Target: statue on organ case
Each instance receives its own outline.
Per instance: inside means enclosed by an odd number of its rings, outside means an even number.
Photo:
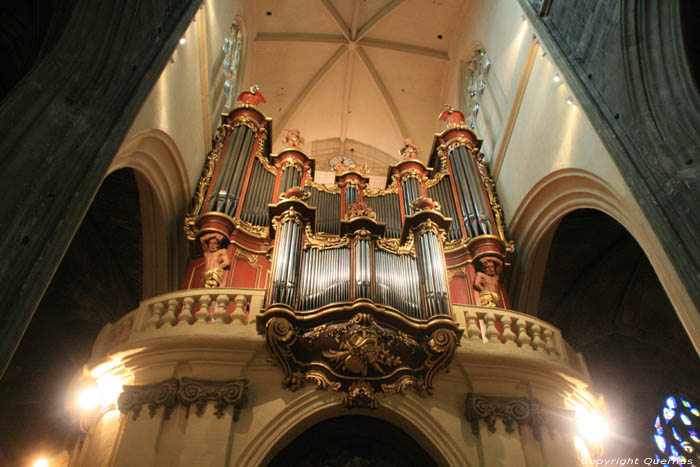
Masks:
[[[499,278],[502,268],[502,262],[496,258],[484,258],[479,261],[480,266],[475,276],[473,287],[479,292],[480,296],[481,306],[494,307],[502,307],[503,303],[500,295]]]
[[[224,236],[217,233],[210,233],[202,236],[200,240],[204,254],[205,261],[204,284],[205,288],[215,288],[220,287],[223,281],[224,270],[230,268],[230,260],[226,248],[223,246]]]

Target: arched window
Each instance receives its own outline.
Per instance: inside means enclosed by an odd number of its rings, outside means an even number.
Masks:
[[[687,399],[676,395],[671,395],[665,399],[665,404],[655,419],[654,426],[655,457],[658,461],[667,460],[672,463],[687,464],[700,458],[700,438],[698,434],[700,430],[700,410],[696,404],[692,403]]]
[[[467,124],[484,140],[482,151],[488,159],[494,147],[501,118],[501,113],[497,101],[490,88],[492,79],[492,64],[484,48],[480,45],[475,45],[463,64],[461,91],[462,98],[461,107],[467,118]]]
[[[243,41],[243,32],[239,22],[234,22],[231,27],[222,47],[224,55],[223,67],[224,83],[224,101],[223,110],[228,111],[234,104],[239,86],[240,78],[242,74],[242,55],[244,54]]]

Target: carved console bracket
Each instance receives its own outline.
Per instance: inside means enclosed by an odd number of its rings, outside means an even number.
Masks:
[[[177,404],[187,407],[194,405],[198,416],[202,416],[207,403],[212,401],[216,410],[214,413],[218,419],[223,416],[227,407],[231,406],[234,410],[233,415],[234,421],[238,420],[241,410],[247,402],[247,380],[243,379],[223,381],[215,381],[186,378],[179,379],[172,379],[148,385],[138,386],[124,386],[118,400],[118,408],[122,413],[127,414],[131,413],[135,421],[138,417],[144,404],[148,406],[150,416],[154,417],[158,408],[164,407],[164,417],[168,419]]]
[[[507,432],[511,434],[514,430],[513,424],[524,425],[529,425],[532,429],[534,436],[539,439],[543,422],[541,412],[541,406],[536,401],[525,398],[494,397],[468,393],[466,400],[466,417],[471,423],[473,435],[479,436],[479,419],[484,420],[489,431],[494,434],[496,427],[496,419],[500,418]]]
[[[465,416],[471,423],[472,431],[475,436],[479,436],[479,419],[484,420],[488,430],[493,434],[496,429],[496,419],[500,418],[507,433],[513,433],[515,423],[519,426],[528,425],[532,429],[533,435],[536,439],[540,439],[542,428],[546,427],[550,433],[552,428],[556,426],[565,433],[575,432],[575,423],[572,411],[547,407],[535,400],[526,398],[518,398],[487,396],[472,393],[468,393],[466,399]]]
[[[274,305],[265,310],[257,319],[258,331],[265,336],[267,348],[271,354],[270,359],[284,371],[282,386],[295,391],[310,382],[318,389],[340,392],[345,407],[377,408],[379,400],[386,395],[396,393],[403,394],[408,388],[425,397],[433,392],[433,377],[450,363],[463,330],[447,315],[436,316],[426,321],[409,318],[395,311],[378,306],[369,300],[360,299],[350,303],[336,303],[308,313],[294,311],[287,307]]]

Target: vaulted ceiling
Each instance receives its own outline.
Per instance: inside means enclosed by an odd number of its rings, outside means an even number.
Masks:
[[[350,156],[359,164],[372,157],[376,160],[369,165],[383,166],[380,173],[372,169],[372,175],[383,175],[388,163],[398,159],[398,150],[409,136],[420,149],[422,158],[427,159],[434,131],[438,129],[436,118],[442,106],[442,89],[449,62],[450,26],[460,14],[464,3],[457,0],[306,0],[296,2],[268,1],[255,3],[255,23],[258,31],[254,39],[254,75],[267,100],[264,110],[273,120],[273,142],[275,152],[282,148],[282,138],[287,128],[299,128],[305,140],[304,151],[317,158],[317,170],[330,170],[323,148],[340,144],[340,152]],[[370,151],[364,145],[372,147],[379,151]]]

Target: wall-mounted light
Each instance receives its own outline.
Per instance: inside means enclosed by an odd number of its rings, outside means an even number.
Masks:
[[[180,44],[183,45],[186,43],[186,38],[184,37],[182,37],[179,41]]]
[[[575,416],[578,423],[579,433],[584,439],[599,443],[608,435],[609,429],[607,421],[600,414],[589,412],[586,408],[581,408],[575,411]]]
[[[568,105],[572,105],[574,104],[574,100],[572,96],[569,96],[566,101]]]
[[[555,72],[553,77],[553,81],[556,83],[560,83],[561,82],[561,78],[558,72]]]
[[[49,463],[47,459],[43,458],[40,458],[34,462],[33,467],[49,467]]]
[[[122,392],[122,383],[119,379],[109,375],[103,375],[97,379],[96,384],[90,385],[86,387],[81,391],[77,401],[79,407],[86,411],[90,411],[100,407],[105,407],[116,403],[120,393]]]

